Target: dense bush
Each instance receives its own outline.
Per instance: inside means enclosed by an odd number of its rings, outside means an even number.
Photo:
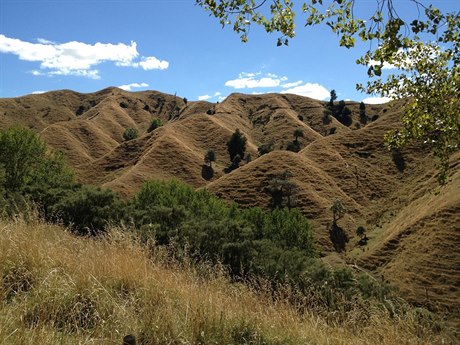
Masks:
[[[258,147],[258,152],[260,157],[261,156],[270,152],[273,151],[274,147],[274,143],[275,142],[271,141],[270,142],[262,144]]]
[[[137,138],[138,138],[138,131],[134,128],[128,128],[124,131],[123,136],[123,137],[125,141],[133,140]]]
[[[222,263],[228,266],[233,277],[251,274],[263,275],[273,279],[278,274],[270,266],[270,260],[266,261],[260,252],[261,248],[274,248],[273,257],[281,253],[289,256],[288,252],[302,252],[302,260],[316,256],[312,229],[307,220],[296,210],[290,211],[286,209],[267,212],[257,208],[240,209],[234,205],[230,206],[205,190],[195,191],[188,185],[174,180],[169,182],[151,181],[146,183],[135,197],[132,204],[132,215],[135,224],[145,238],[154,236],[158,244],[177,244],[181,248],[187,248],[195,259],[204,259]]]
[[[85,185],[62,198],[52,207],[53,215],[60,218],[64,223],[78,233],[84,235],[95,235],[104,231],[109,222],[120,220],[123,204],[112,190]]]
[[[294,140],[295,141],[289,142],[288,143],[286,147],[286,150],[294,152],[299,152],[301,149],[300,143],[298,141]]]
[[[157,118],[153,118],[150,123],[149,128],[148,126],[147,132],[149,133],[158,128],[164,125],[161,119]]]

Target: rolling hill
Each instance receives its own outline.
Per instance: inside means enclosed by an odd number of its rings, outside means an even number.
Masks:
[[[191,102],[175,96],[153,91],[131,93],[115,88],[108,88],[91,94],[81,94],[67,90],[0,100],[0,129],[19,124],[35,129],[53,149],[62,150],[82,182],[106,186],[125,196],[132,196],[145,180],[178,178],[198,188],[206,188],[224,199],[245,206],[269,207],[271,198],[268,189],[273,178],[284,171],[289,171],[296,186],[296,205],[314,224],[324,260],[334,265],[351,265],[369,270],[377,276],[394,284],[412,302],[449,315],[453,322],[460,320],[460,183],[460,153],[452,158],[449,185],[439,189],[436,180],[436,162],[422,143],[398,152],[389,153],[383,145],[384,134],[398,126],[402,101],[381,105],[366,105],[367,121],[360,122],[359,103],[346,102],[346,106],[352,111],[351,122],[345,125],[333,118],[324,120],[325,102],[294,95],[276,94],[254,95],[232,94],[223,103]],[[247,151],[250,155],[239,168],[227,174],[223,171],[229,164],[226,142],[237,128],[247,137]],[[337,252],[329,231],[332,216],[329,206],[340,198],[349,211],[339,223],[346,239],[345,250]],[[208,149],[214,149],[217,157],[212,176],[207,173],[203,158]],[[301,148],[299,152],[285,151],[287,144],[294,140],[294,129],[301,129],[305,136],[299,139]],[[369,239],[366,245],[361,245],[354,229],[364,225]],[[140,135],[137,139],[129,141],[123,139],[124,130],[131,127],[137,129]],[[257,150],[261,144],[273,143],[274,151],[259,157]],[[147,134],[147,129],[152,118],[161,119],[165,125]]]

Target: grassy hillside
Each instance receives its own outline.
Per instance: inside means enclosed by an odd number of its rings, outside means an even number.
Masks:
[[[120,344],[123,336],[133,332],[143,344],[366,344],[376,341],[382,344],[448,344],[454,342],[438,323],[435,328],[418,310],[411,310],[394,318],[371,305],[367,307],[367,315],[357,314],[351,309],[346,319],[339,324],[330,323],[326,318],[306,309],[301,313],[286,300],[294,292],[286,290],[275,296],[262,292],[256,293],[243,285],[230,282],[222,271],[203,266],[193,268],[185,262],[179,264],[170,260],[164,251],[154,246],[141,246],[129,232],[113,229],[105,239],[75,238],[61,227],[37,222],[29,223],[0,221],[0,344]]]
[[[20,123],[37,131],[52,148],[62,150],[81,181],[111,188],[125,197],[133,196],[147,180],[177,178],[197,188],[205,188],[229,202],[235,202],[244,207],[257,206],[268,209],[271,201],[270,181],[277,175],[288,169],[297,188],[296,205],[312,224],[325,261],[335,266],[358,265],[398,287],[404,296],[416,305],[428,307],[458,324],[460,317],[460,259],[457,253],[460,242],[460,157],[458,153],[452,157],[449,185],[439,189],[436,180],[436,162],[421,142],[400,152],[389,153],[383,145],[384,134],[398,126],[402,101],[381,105],[367,105],[365,122],[359,114],[359,103],[345,102],[352,113],[349,123],[343,124],[334,117],[324,118],[325,102],[294,95],[267,94],[263,95],[231,94],[223,103],[187,102],[181,98],[154,91],[128,92],[113,87],[90,94],[81,94],[67,90],[10,99],[0,99],[0,129]],[[227,175],[223,170],[230,164],[226,143],[237,128],[247,137],[247,151],[253,159]],[[337,199],[341,199],[349,212],[338,222],[348,240],[340,253],[336,253],[330,230],[332,216],[329,206]],[[216,160],[212,176],[205,170],[203,158],[208,149],[216,150]],[[285,151],[297,128],[305,133],[299,140],[300,152]],[[124,142],[123,133],[127,128],[135,128],[140,133],[137,139]],[[273,143],[274,151],[259,157],[257,151],[259,145]],[[150,132],[146,132],[152,118],[162,120],[165,125]],[[367,243],[360,243],[356,231],[358,226],[364,226],[368,239]]]

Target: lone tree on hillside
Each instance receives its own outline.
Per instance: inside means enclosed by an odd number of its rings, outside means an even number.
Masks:
[[[243,157],[246,149],[246,144],[247,140],[245,136],[238,130],[240,129],[236,129],[234,133],[232,135],[227,143],[228,152],[230,157],[230,161],[233,162],[236,155],[240,155],[238,156]]]
[[[289,171],[287,170],[275,176],[269,181],[268,190],[272,198],[271,202],[271,206],[273,209],[278,208],[287,207],[290,209],[296,206],[295,196],[297,193],[298,188],[296,184],[290,180],[294,175]]]
[[[298,142],[298,138],[301,137],[303,138],[304,137],[304,133],[303,130],[299,129],[296,129],[294,132],[295,141]]]
[[[348,48],[354,47],[357,39],[374,43],[369,45],[369,50],[356,63],[367,67],[369,79],[366,85],[357,85],[358,90],[371,94],[376,94],[394,99],[407,99],[401,116],[402,127],[387,134],[385,138],[388,149],[407,147],[411,142],[423,140],[431,149],[440,162],[438,173],[439,184],[446,184],[448,177],[449,159],[460,147],[460,121],[458,115],[460,104],[460,14],[458,10],[443,12],[431,4],[416,0],[407,1],[377,0],[373,9],[362,5],[353,0],[338,0],[325,2],[316,0],[305,1],[301,11],[306,15],[305,26],[325,24],[339,36],[339,45]],[[195,0],[196,4],[205,8],[225,26],[230,26],[239,34],[243,43],[248,40],[249,28],[256,24],[261,26],[269,33],[279,33],[277,45],[287,45],[290,38],[295,36],[295,11],[292,1],[265,0],[256,5],[256,0]],[[394,67],[395,73],[389,73],[382,79],[382,69],[389,66]],[[413,5],[413,11],[403,11],[397,6],[408,6]],[[402,17],[397,13],[416,13],[412,16]],[[360,6],[362,17],[356,17],[357,10]]]
[[[330,91],[330,95],[329,108],[332,110],[334,106],[334,102],[337,98],[337,95],[335,90],[334,89]]]
[[[364,240],[366,237],[366,230],[363,226],[359,226],[356,230],[356,234],[360,237],[361,240]]]
[[[347,211],[341,200],[337,199],[336,199],[330,207],[330,209],[333,213],[333,224],[336,224],[338,220],[344,216]]]
[[[211,149],[207,151],[204,157],[204,160],[207,165],[208,163],[209,168],[213,169],[212,168],[212,161],[213,163],[216,159],[216,155],[214,150]]]
[[[366,107],[364,102],[361,102],[359,106],[359,111],[360,121],[361,123],[366,124],[367,122]]]

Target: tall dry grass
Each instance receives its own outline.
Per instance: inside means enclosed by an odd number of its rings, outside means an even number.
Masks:
[[[418,321],[417,313],[408,312],[404,317],[391,318],[381,309],[369,306],[369,314],[365,321],[359,321],[359,315],[350,315],[350,320],[356,319],[355,323],[332,324],[316,314],[307,311],[302,314],[283,297],[275,298],[271,294],[256,293],[243,284],[230,283],[223,270],[204,266],[197,268],[190,265],[171,262],[160,248],[142,246],[129,232],[113,229],[105,239],[76,238],[59,226],[37,222],[30,224],[0,221],[0,344],[120,344],[123,336],[130,333],[135,334],[141,344],[355,344],[446,344],[455,342],[441,332],[435,334]]]

